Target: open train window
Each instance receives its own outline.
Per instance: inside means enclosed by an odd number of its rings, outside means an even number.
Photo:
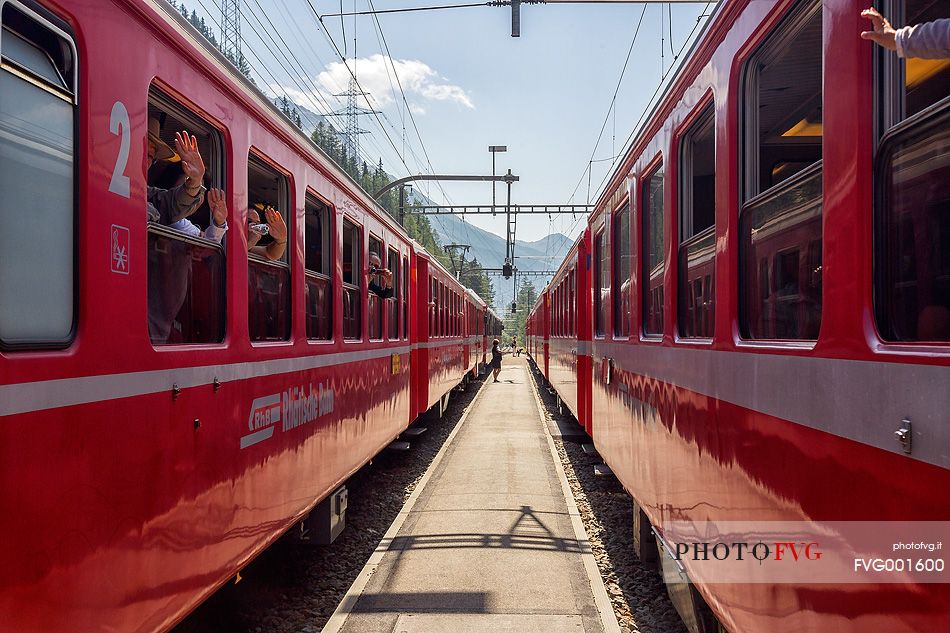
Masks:
[[[330,267],[331,255],[330,237],[333,233],[331,222],[332,215],[329,206],[309,193],[305,201],[305,234],[304,238],[305,256],[305,279],[306,327],[308,340],[328,340],[332,338],[332,275]]]
[[[934,110],[919,114],[891,131],[884,139],[875,164],[875,305],[879,330],[884,340],[906,342],[950,342],[950,97]]]
[[[388,248],[388,261],[386,265],[392,274],[393,297],[387,299],[388,337],[391,341],[399,339],[399,303],[401,296],[401,289],[400,264],[399,253],[393,248]]]
[[[361,227],[344,217],[342,231],[343,319],[343,335],[345,340],[358,340],[362,337],[361,308],[362,266],[361,267],[362,236]]]
[[[429,319],[429,326],[428,333],[430,338],[436,335],[437,309],[437,287],[433,276],[429,275],[429,299],[428,303]]]
[[[248,326],[251,341],[274,341],[289,340],[291,331],[291,279],[288,252],[292,230],[288,221],[292,217],[288,177],[269,164],[264,158],[251,152],[248,158],[248,196],[249,206],[247,211],[248,265]]]
[[[874,46],[879,114],[879,128],[882,135],[890,128],[950,96],[950,59],[901,58],[891,51]],[[881,11],[896,29],[906,25],[916,25],[947,17],[946,4],[933,0],[887,0],[881,4]]]
[[[594,334],[601,337],[605,336],[606,310],[606,296],[610,289],[606,287],[609,277],[609,269],[604,250],[605,244],[605,230],[601,230],[595,237],[593,250],[594,260],[593,280],[594,322]]]
[[[77,181],[75,164],[77,103],[76,98],[76,51],[70,34],[17,2],[3,3],[0,39],[0,187],[0,220],[6,228],[0,235],[0,343],[5,348],[63,347],[69,344],[75,332],[76,262],[75,234]],[[127,272],[127,259],[118,263]]]
[[[751,57],[745,67],[742,121],[744,132],[744,199],[740,213],[740,327],[743,338],[754,339],[816,340],[821,320],[822,165],[822,15],[820,2],[806,2],[795,7]],[[797,257],[794,272],[787,252],[808,252],[808,257]]]
[[[715,134],[714,105],[709,104],[682,137],[680,148],[680,194],[679,199],[680,215],[679,282],[679,326],[681,337],[712,338],[714,329],[715,249]]]
[[[225,284],[225,253],[222,243],[229,229],[228,217],[233,217],[228,208],[226,194],[216,207],[217,214],[212,213],[207,190],[224,190],[224,148],[220,133],[198,115],[155,86],[149,90],[147,141],[149,164],[147,172],[148,264],[148,322],[150,339],[154,345],[211,343],[223,341],[226,315]],[[184,131],[194,137],[206,169],[200,182],[186,174],[186,164],[174,149],[175,133]]]
[[[371,291],[367,293],[368,297],[368,320],[369,336],[370,340],[380,340],[383,336],[383,306],[384,300],[374,292]],[[385,265],[382,241],[374,236],[369,236],[369,258],[375,256],[379,261],[381,266]]]
[[[662,163],[642,180],[641,204],[642,208],[643,272],[641,285],[643,294],[643,334],[649,336],[662,335],[664,327],[664,284],[665,262],[664,223],[664,173]]]
[[[403,257],[402,262],[402,291],[400,294],[400,300],[402,303],[402,314],[403,318],[402,325],[402,339],[408,339],[409,325],[409,295],[410,291],[409,286],[409,262],[408,257]]]
[[[612,236],[613,256],[612,260],[613,266],[613,327],[614,335],[618,337],[628,337],[630,330],[630,307],[631,255],[630,226],[629,219],[630,211],[629,202],[613,215],[613,229]]]

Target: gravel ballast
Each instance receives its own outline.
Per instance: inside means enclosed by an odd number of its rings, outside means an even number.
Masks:
[[[554,441],[586,530],[596,560],[621,629],[625,633],[687,633],[687,629],[670,601],[661,577],[655,567],[642,565],[633,550],[633,537],[632,500],[615,476],[595,476],[593,467],[603,461],[599,456],[585,453],[581,444],[591,442],[585,434],[583,442],[565,441],[554,435]],[[558,412],[556,397],[543,384],[543,377],[533,368],[532,374],[549,422],[555,420],[578,424],[566,409],[564,415]]]

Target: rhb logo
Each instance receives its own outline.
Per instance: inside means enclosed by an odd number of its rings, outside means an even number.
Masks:
[[[275,426],[281,419],[281,397],[279,393],[263,397],[256,398],[251,405],[248,421],[248,427],[249,433],[241,438],[240,443],[242,449],[268,439],[273,436]]]

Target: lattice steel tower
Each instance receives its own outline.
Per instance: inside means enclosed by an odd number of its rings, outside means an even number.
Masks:
[[[346,97],[346,108],[341,112],[331,113],[344,117],[344,129],[342,135],[342,143],[347,156],[351,160],[359,160],[359,136],[368,132],[359,127],[359,115],[377,114],[378,111],[365,108],[358,105],[357,99],[361,97],[365,99],[369,94],[360,90],[355,76],[351,75],[346,92],[334,95],[338,97]]]
[[[220,0],[222,16],[221,39],[221,47],[225,55],[231,58],[232,62],[236,65],[240,64],[241,54],[241,0]]]

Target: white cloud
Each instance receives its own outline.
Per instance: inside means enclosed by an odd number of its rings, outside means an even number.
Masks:
[[[433,69],[423,62],[416,60],[391,60],[386,56],[375,54],[368,58],[360,58],[355,61],[356,76],[362,89],[371,94],[370,105],[385,107],[402,100],[398,93],[399,88],[393,73],[393,66],[408,100],[414,97],[432,102],[452,102],[470,109],[475,109],[472,100],[462,87],[448,83]],[[344,92],[349,83],[350,74],[343,62],[334,62],[316,77],[319,85],[330,94]],[[417,103],[409,105],[414,113],[424,113],[426,109]],[[351,59],[348,64],[355,64]]]

